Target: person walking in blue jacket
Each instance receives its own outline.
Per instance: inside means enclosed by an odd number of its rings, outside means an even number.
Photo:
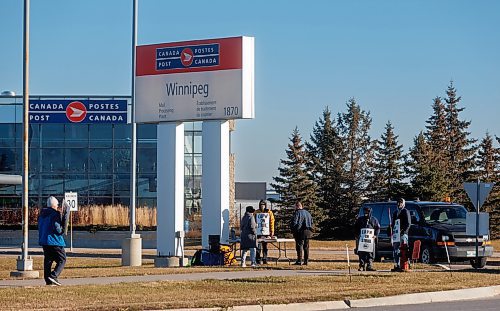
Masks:
[[[55,197],[50,196],[47,201],[47,206],[41,210],[38,221],[39,239],[39,245],[43,247],[44,259],[44,278],[47,285],[55,285],[60,286],[61,284],[58,279],[66,263],[66,255],[64,247],[66,246],[63,236],[65,219],[62,218],[58,208],[59,202]],[[54,261],[56,263],[55,267],[52,271],[52,265]]]

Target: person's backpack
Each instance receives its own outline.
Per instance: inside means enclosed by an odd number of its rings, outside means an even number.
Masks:
[[[224,265],[224,254],[220,252],[211,252],[206,250],[202,250],[201,257],[202,265],[205,266],[220,266]]]
[[[202,258],[202,254],[203,250],[197,250],[193,256],[191,260],[191,266],[203,266]]]

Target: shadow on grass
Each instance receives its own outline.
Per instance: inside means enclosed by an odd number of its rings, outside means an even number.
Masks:
[[[121,254],[117,254],[95,253],[75,253],[69,252],[66,248],[66,254],[68,258],[100,258],[115,259],[119,259],[121,258]],[[19,251],[4,251],[0,253],[2,255],[19,255]],[[30,251],[30,255],[39,256],[43,256],[43,252],[39,251]],[[153,259],[157,256],[153,255],[143,254],[142,257],[144,259]]]
[[[451,272],[469,273],[488,274],[500,274],[500,269],[495,269],[485,268],[479,269],[467,268],[467,269],[451,270]],[[426,272],[435,273],[450,273],[450,271],[448,270],[430,270]],[[453,265],[452,268],[453,269]]]

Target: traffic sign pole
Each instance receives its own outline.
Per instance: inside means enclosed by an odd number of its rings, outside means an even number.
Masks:
[[[70,209],[70,215],[69,213],[70,221],[70,251],[73,252],[73,234],[72,217],[72,212]]]
[[[477,184],[477,196],[476,215],[476,257],[476,261],[475,268],[477,269],[479,266],[479,255],[478,257],[479,241],[478,239],[479,235],[479,218],[480,198],[480,181],[478,177]]]
[[[464,183],[464,189],[472,202],[476,209],[476,214],[475,225],[476,229],[475,236],[476,236],[475,249],[476,253],[475,258],[475,268],[478,268],[479,264],[479,212],[480,208],[487,198],[495,183],[492,182],[488,183],[481,183],[479,177],[475,183]]]

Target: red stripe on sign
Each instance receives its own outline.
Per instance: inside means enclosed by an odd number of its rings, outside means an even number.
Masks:
[[[242,37],[236,37],[234,38],[227,38],[178,42],[138,46],[136,49],[136,76],[167,74],[193,72],[213,71],[235,69],[242,69]],[[219,64],[215,66],[200,67],[182,68],[157,70],[156,63],[156,51],[158,48],[191,46],[196,45],[201,45],[204,44],[219,44]]]

